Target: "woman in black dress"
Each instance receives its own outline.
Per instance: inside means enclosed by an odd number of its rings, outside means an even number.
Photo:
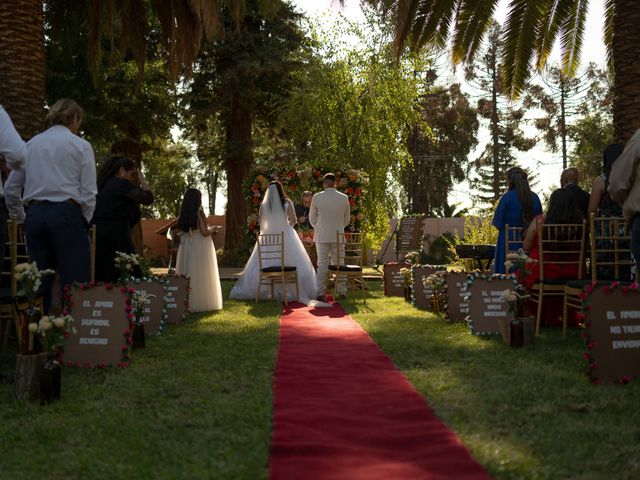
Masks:
[[[115,265],[116,252],[135,253],[132,237],[131,226],[136,224],[140,219],[140,204],[149,205],[153,203],[154,197],[148,185],[132,160],[123,156],[109,155],[103,159],[97,178],[98,190],[96,205],[92,224],[96,226],[96,281],[115,281],[120,277],[119,272]],[[141,270],[137,266],[131,274],[136,277],[141,276]],[[133,182],[139,179],[139,185]]]

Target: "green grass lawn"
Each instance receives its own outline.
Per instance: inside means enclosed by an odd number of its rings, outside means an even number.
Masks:
[[[258,479],[267,477],[268,453],[271,432],[272,380],[277,344],[279,305],[267,302],[256,304],[229,301],[222,312],[211,315],[194,315],[183,325],[168,328],[164,336],[147,339],[147,349],[134,351],[130,368],[123,370],[63,370],[63,400],[45,407],[28,404],[16,405],[11,398],[11,385],[0,384],[0,479],[205,479]],[[8,358],[4,355],[0,371],[6,371]]]
[[[0,384],[0,479],[176,479],[181,478],[258,479],[267,477],[268,451],[271,434],[272,377],[277,345],[279,305],[265,301],[259,304],[227,301],[223,312],[211,315],[194,315],[183,325],[170,327],[163,336],[149,339],[145,350],[135,351],[128,370],[64,370],[62,400],[46,407],[12,402],[10,384]],[[375,282],[367,306],[347,300],[347,309],[392,358],[440,416],[457,433],[479,461],[497,478],[525,478],[640,479],[640,381],[624,386],[593,386],[583,376],[582,344],[577,331],[564,343],[558,330],[544,331],[534,350],[506,348],[498,338],[472,337],[464,325],[450,323],[414,308],[399,298],[384,298]],[[0,372],[10,371],[12,354],[0,356]],[[226,294],[231,282],[223,282]]]
[[[503,344],[500,338],[472,337],[464,324],[449,324],[437,316],[416,309],[400,299],[382,297],[378,289],[366,307],[360,302],[346,302],[347,309],[408,377],[417,390],[423,394],[439,416],[456,432],[475,457],[494,477],[504,479],[527,478],[640,479],[640,381],[625,385],[591,385],[581,372],[585,365],[582,355],[584,347],[577,329],[563,342],[560,329],[544,329],[533,349],[513,349]]]

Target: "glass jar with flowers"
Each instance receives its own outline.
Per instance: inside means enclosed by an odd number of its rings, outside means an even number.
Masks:
[[[405,301],[411,301],[412,289],[412,267],[403,267],[400,269],[400,273],[403,279],[404,283],[404,297]]]
[[[145,348],[145,342],[144,319],[146,306],[149,304],[154,296],[141,291],[134,291],[131,298],[133,318],[132,321],[132,338],[133,342],[131,346],[135,349],[140,348]]]
[[[424,278],[424,286],[430,288],[432,292],[430,299],[430,305],[432,313],[441,313],[444,309],[444,292],[446,285],[445,275],[447,271],[438,271]]]
[[[134,267],[140,265],[140,260],[138,254],[128,254],[123,252],[117,251],[115,259],[115,265],[121,274],[119,279],[120,283],[125,284],[130,277],[133,273]]]
[[[17,295],[15,301],[17,310],[20,314],[18,333],[19,345],[19,353],[23,355],[40,353],[41,349],[41,345],[34,341],[34,334],[29,331],[29,324],[38,322],[42,314],[36,303],[41,285],[44,278],[55,273],[53,270],[39,270],[35,261],[30,263],[22,263],[15,266],[14,277],[18,285]],[[20,306],[26,302],[26,308]]]
[[[61,389],[61,365],[58,358],[67,339],[70,333],[75,333],[75,328],[73,325],[73,318],[68,315],[57,317],[44,316],[37,322],[29,323],[29,331],[38,337],[44,348],[47,358],[41,369],[40,376],[40,402],[43,404],[60,399]]]

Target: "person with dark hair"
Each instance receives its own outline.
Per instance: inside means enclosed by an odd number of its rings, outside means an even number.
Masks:
[[[76,102],[70,99],[60,99],[51,106],[46,116],[50,128],[32,138],[27,144],[27,159],[23,170],[15,170],[10,185],[14,190],[17,198],[23,189],[22,200],[26,210],[26,217],[24,223],[26,240],[30,257],[40,269],[52,268],[59,274],[61,286],[88,281],[90,273],[90,246],[87,229],[95,208],[97,191],[95,158],[91,144],[78,136],[84,113]],[[48,277],[43,282],[44,310],[48,312],[51,302],[52,277]],[[58,299],[62,299],[63,290],[61,288]]]
[[[310,230],[313,228],[309,220],[309,215],[313,194],[309,191],[302,192],[301,203],[295,206],[295,210],[297,218],[298,226],[303,230]]]
[[[582,213],[575,202],[575,198],[572,193],[561,187],[551,194],[546,214],[537,216],[530,224],[526,231],[522,247],[535,262],[526,264],[527,275],[524,280],[524,285],[529,289],[540,279],[539,250],[539,245],[536,225],[540,222],[551,225],[570,225],[581,224],[585,221]],[[578,275],[577,265],[558,264],[554,262],[553,252],[549,253],[545,251],[544,266],[544,280],[557,279],[576,279]],[[543,318],[546,325],[561,325],[562,311],[562,297],[551,297],[543,302]],[[580,238],[575,238],[577,243],[576,248],[580,246]],[[573,318],[571,324],[577,324]]]
[[[496,208],[492,223],[499,231],[494,257],[494,273],[505,273],[506,249],[505,226],[514,227],[527,227],[537,215],[542,214],[542,207],[539,197],[530,190],[526,172],[518,167],[513,167],[506,172],[508,191],[500,199]],[[510,244],[516,249],[520,248],[520,238],[510,240]]]
[[[98,192],[95,211],[91,223],[96,226],[96,281],[116,281],[120,274],[114,263],[117,251],[129,254],[136,253],[132,238],[131,227],[140,221],[140,212],[139,205],[151,205],[154,201],[154,196],[143,176],[138,173],[135,163],[126,156],[108,155],[102,160],[97,179]],[[135,277],[141,277],[141,271],[137,266],[131,274]],[[139,184],[134,183],[138,180]]]
[[[612,199],[609,190],[609,180],[612,168],[615,162],[624,150],[624,144],[617,143],[608,145],[603,152],[603,173],[592,181],[591,191],[589,201],[588,212],[593,213],[600,217],[619,217],[623,215],[621,206]]]
[[[202,194],[198,189],[189,188],[185,193],[176,227],[176,232],[180,237],[180,243],[177,254],[176,267],[176,273],[190,278],[190,309],[194,312],[221,310],[223,306],[223,302],[215,248],[211,235],[215,228],[208,225],[206,216],[202,206]]]

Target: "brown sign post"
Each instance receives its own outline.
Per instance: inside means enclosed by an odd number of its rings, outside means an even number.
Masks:
[[[469,314],[467,320],[472,333],[478,335],[500,334],[499,319],[504,318],[511,320],[513,315],[509,310],[507,303],[501,300],[502,292],[506,290],[513,290],[515,287],[515,277],[508,275],[492,275],[481,274],[477,276],[475,274],[470,276],[470,280],[467,281],[468,286],[469,304]]]
[[[401,268],[405,267],[405,265],[397,263],[384,263],[383,275],[384,295],[387,296],[391,296],[404,297],[404,279],[400,272]],[[406,265],[407,269],[410,265]]]
[[[70,366],[90,367],[103,366],[123,366],[128,363],[130,330],[127,314],[127,304],[128,294],[117,287],[96,286],[92,287],[73,288],[68,299],[69,314],[73,317],[76,333],[71,333],[64,348],[62,359],[64,363]]]
[[[424,280],[432,274],[445,268],[441,267],[424,265],[426,266],[416,266],[412,268],[412,292],[414,303],[417,308],[431,310],[431,296],[433,292],[431,286],[424,286]]]
[[[464,321],[469,312],[469,306],[467,301],[465,298],[467,294],[467,283],[468,273],[464,272],[449,272],[446,277],[447,305],[446,312],[446,317],[449,321],[456,322]]]
[[[588,351],[585,357],[588,361],[588,373],[593,382],[625,382],[630,380],[634,377],[640,377],[640,292],[636,289],[616,287],[595,287],[585,300],[586,308],[583,312],[586,329],[586,344]]]
[[[161,279],[143,279],[145,280],[132,282],[129,286],[135,290],[152,296],[150,303],[146,305],[144,315],[141,320],[144,327],[145,334],[150,335],[155,335],[163,333],[167,312],[165,308],[165,303],[166,287]]]
[[[182,276],[168,276],[163,278],[166,289],[165,299],[167,312],[166,321],[169,324],[174,324],[182,322],[184,318],[189,312],[189,278]]]

